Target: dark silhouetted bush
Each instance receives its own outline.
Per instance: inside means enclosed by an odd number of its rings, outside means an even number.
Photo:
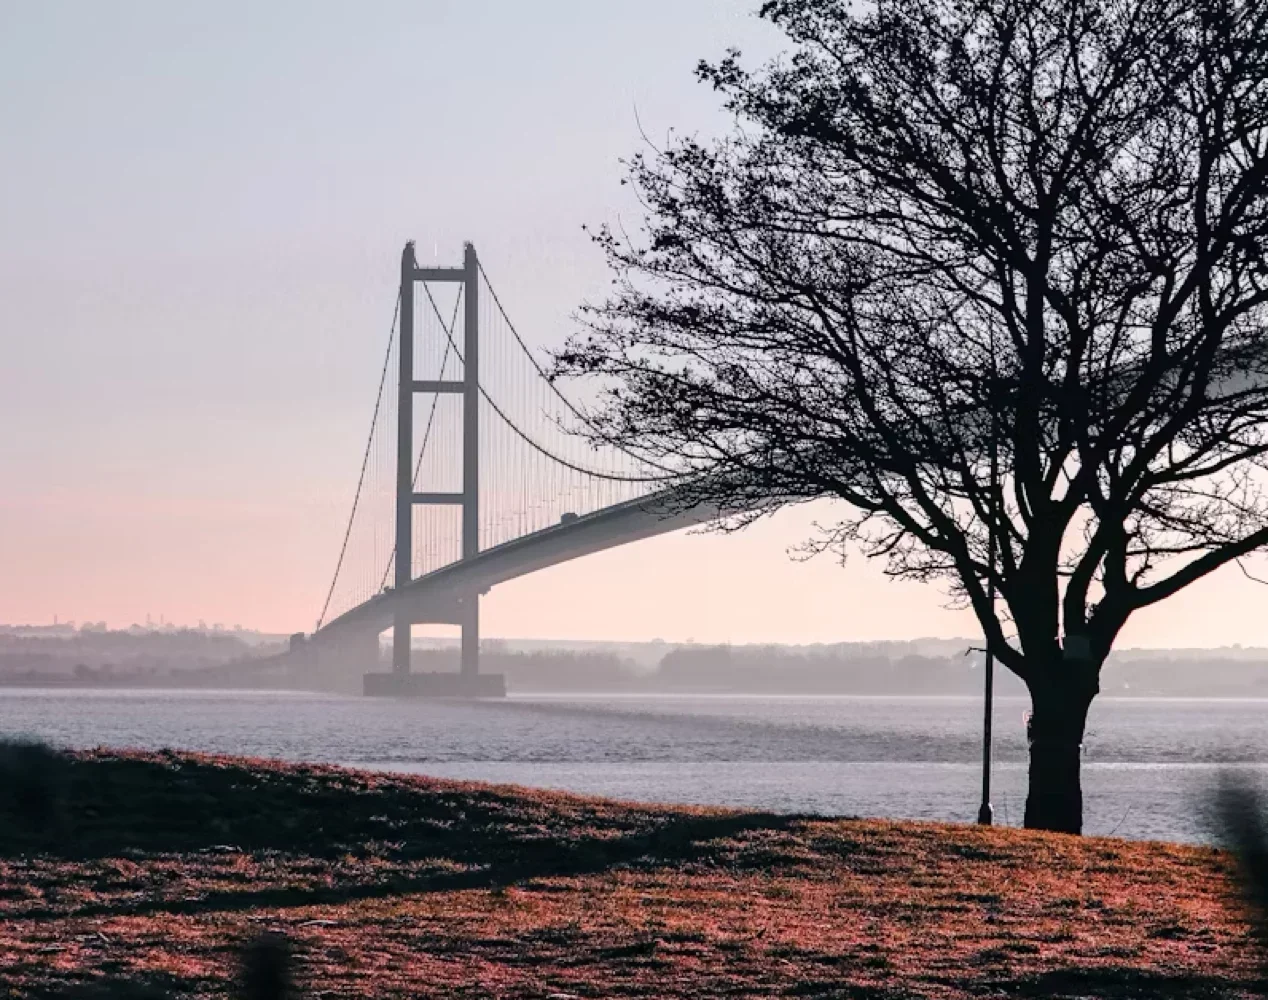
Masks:
[[[68,763],[62,755],[41,744],[33,742],[11,741],[0,743],[0,831],[24,846],[38,847],[64,834]]]

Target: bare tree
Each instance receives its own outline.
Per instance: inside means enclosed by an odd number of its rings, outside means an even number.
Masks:
[[[789,55],[750,71],[735,52],[697,73],[720,92],[737,125],[721,142],[672,137],[667,148],[631,159],[627,172],[648,213],[641,233],[597,232],[618,279],[610,299],[586,310],[587,328],[557,358],[557,374],[608,377],[591,432],[679,473],[684,497],[720,504],[740,524],[776,506],[827,496],[845,501],[839,520],[812,543],[827,549],[858,545],[899,577],[948,581],[953,598],[971,606],[996,657],[1026,682],[1033,700],[1027,827],[1081,831],[1080,743],[1102,663],[1130,616],[1268,543],[1268,501],[1260,471],[1268,447],[1265,312],[1268,301],[1268,6],[1256,0],[880,0],[863,14],[836,0],[775,0],[760,9],[790,39]],[[994,571],[986,557],[991,523],[999,538]],[[991,574],[1002,604],[987,600]]]

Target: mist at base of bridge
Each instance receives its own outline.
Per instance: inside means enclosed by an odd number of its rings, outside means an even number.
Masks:
[[[482,670],[505,675],[510,693],[584,692],[621,694],[978,695],[982,686],[982,658],[969,639],[931,639],[802,645],[728,645],[692,643],[506,639],[485,639],[481,644]],[[0,687],[294,688],[316,690],[331,689],[327,681],[277,673],[262,665],[285,646],[285,637],[254,632],[174,627],[110,630],[102,624],[0,627]],[[1268,649],[1229,647],[1218,649],[1126,649],[1112,655],[1102,675],[1102,692],[1108,696],[1268,697]],[[457,671],[459,651],[457,638],[415,637],[411,667],[417,671]],[[1025,695],[1021,683],[1005,672],[999,682],[1002,695]]]

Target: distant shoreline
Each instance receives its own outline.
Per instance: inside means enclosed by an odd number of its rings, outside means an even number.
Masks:
[[[613,689],[568,687],[564,688],[521,688],[508,691],[510,698],[577,698],[594,699],[681,698],[818,699],[847,698],[870,699],[946,699],[981,700],[981,692],[949,691],[944,692],[880,691],[791,691],[781,692],[729,689]],[[290,687],[273,684],[193,684],[155,681],[147,682],[88,683],[72,678],[62,682],[46,677],[27,681],[0,677],[0,691],[40,691],[63,693],[112,691],[129,692],[167,692],[318,695],[361,698],[356,692],[335,691],[314,687]],[[1268,702],[1268,691],[1239,694],[1169,693],[1137,693],[1111,690],[1098,695],[1098,701]],[[995,693],[996,702],[1029,704],[1029,696],[1024,690]]]
[[[983,688],[983,655],[964,639],[789,645],[541,641],[488,639],[481,645],[481,671],[504,675],[510,692],[546,694],[577,692],[646,695],[681,693],[775,695],[980,695]],[[275,656],[280,646],[247,642],[233,633],[180,630],[153,632],[82,630],[64,635],[20,634],[20,627],[0,626],[0,688],[26,687],[112,689],[273,689],[360,692],[363,672],[388,669],[384,661],[313,676],[299,663]],[[1102,696],[1268,698],[1268,650],[1228,647],[1214,650],[1120,650],[1113,653],[1100,674]],[[421,648],[411,655],[416,672],[457,670],[459,653],[453,643],[436,640]],[[996,672],[996,693],[1026,696],[1023,683],[1005,668]]]

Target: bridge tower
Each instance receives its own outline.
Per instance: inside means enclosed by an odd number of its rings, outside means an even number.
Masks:
[[[479,603],[491,586],[579,555],[672,530],[686,518],[700,522],[695,506],[686,512],[654,511],[675,477],[619,446],[599,453],[565,431],[588,423],[586,415],[559,390],[508,316],[469,242],[459,266],[420,266],[411,241],[401,251],[398,294],[356,488],[333,575],[310,642],[296,643],[292,655],[306,673],[337,678],[361,666],[364,692],[368,695],[494,697],[505,695],[505,678],[481,670]],[[411,630],[415,624],[457,625],[462,632],[460,670],[412,671]],[[437,281],[456,285],[452,316],[441,315],[429,284]],[[415,518],[415,507],[443,506],[460,509],[461,516]],[[392,629],[391,670],[380,667],[380,635]],[[398,355],[396,428],[390,414],[392,353]],[[446,407],[436,436],[433,421],[443,395],[461,397],[461,406]],[[394,432],[397,438],[395,480],[382,452]],[[424,535],[426,557],[415,562],[415,533]],[[384,515],[395,525],[386,539],[382,530]],[[421,478],[443,468],[445,480]],[[463,311],[463,332],[457,335],[457,310]],[[438,324],[443,343],[430,340]],[[419,411],[418,394],[425,396],[426,411]],[[394,565],[394,587],[385,586]]]
[[[466,243],[461,267],[418,267],[413,241],[407,242],[401,257],[395,546],[395,588],[400,593],[413,579],[412,513],[415,505],[455,505],[461,507],[461,553],[464,560],[479,554],[479,265],[474,245]],[[462,396],[462,489],[458,492],[415,492],[413,477],[414,398],[418,393],[454,393]],[[414,373],[414,287],[417,282],[461,283],[464,309],[463,369],[461,380],[418,380]],[[461,656],[461,677],[475,687],[474,677],[479,673],[479,593],[472,592],[460,598]],[[399,677],[410,673],[411,620],[406,613],[397,613],[393,625],[393,673]]]

